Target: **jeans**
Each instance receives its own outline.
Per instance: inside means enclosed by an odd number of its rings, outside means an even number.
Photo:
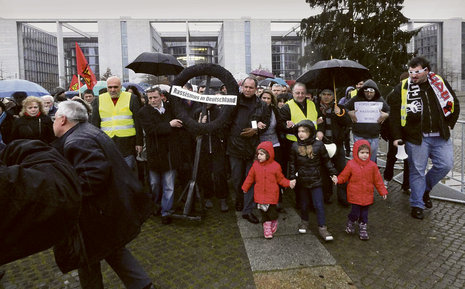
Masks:
[[[453,148],[451,140],[452,139],[446,140],[439,136],[437,137],[424,137],[420,146],[406,141],[406,151],[408,155],[410,174],[410,186],[411,190],[410,199],[410,203],[411,207],[416,207],[424,209],[423,195],[425,191],[430,192],[435,185],[453,168]],[[433,165],[431,169],[425,174],[428,161],[429,157]]]
[[[175,170],[171,170],[161,173],[156,172],[152,170],[149,170],[149,180],[153,197],[156,204],[161,200],[161,215],[166,216],[170,214],[170,211],[173,205],[174,195],[174,184],[176,172]],[[162,194],[159,193],[162,192]]]
[[[133,173],[137,176],[136,159],[134,155],[129,155],[125,157],[124,158],[124,159],[126,163],[130,168]]]
[[[377,154],[379,143],[379,137],[375,138],[365,138],[354,135],[353,136],[354,143],[359,140],[361,140],[363,139],[368,141],[370,145],[371,149],[371,155],[370,159],[376,163],[377,161]],[[358,154],[358,152],[353,152],[353,156],[355,154]]]
[[[369,206],[363,206],[355,204],[352,204],[351,207],[351,211],[348,216],[349,220],[353,222],[358,221],[366,224],[368,220],[368,210]]]
[[[321,187],[317,187],[309,189],[310,188],[302,188],[297,185],[297,191],[300,197],[300,201],[301,219],[305,221],[309,221],[309,213],[310,193],[317,216],[317,222],[320,227],[325,225],[325,216],[323,202],[323,192]]]
[[[144,288],[150,284],[151,284],[151,280],[144,270],[127,248],[123,247],[116,250],[105,258],[105,259],[125,285],[126,288],[133,289],[137,289]],[[100,263],[101,262],[99,262],[78,269],[80,284],[83,289],[104,289]]]

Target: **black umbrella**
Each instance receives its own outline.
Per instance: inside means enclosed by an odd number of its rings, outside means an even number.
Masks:
[[[332,60],[326,60],[320,61],[315,64],[305,73],[299,77],[296,81],[306,84],[307,88],[316,88],[321,89],[330,88],[334,88],[334,95],[336,95],[335,88],[352,85],[360,81],[371,78],[371,75],[366,67],[354,61],[350,60],[330,59]]]
[[[125,67],[131,69],[137,73],[145,73],[157,76],[162,75],[176,75],[180,73],[184,68],[174,56],[167,54],[160,53],[156,52],[143,52],[131,63]]]

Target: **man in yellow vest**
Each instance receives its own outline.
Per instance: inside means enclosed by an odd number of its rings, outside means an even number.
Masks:
[[[92,118],[91,123],[106,133],[115,143],[129,167],[135,171],[135,154],[142,152],[143,142],[143,135],[141,127],[138,120],[135,116],[140,108],[140,103],[136,95],[126,92],[121,92],[121,80],[116,76],[112,76],[107,79],[107,92],[102,94],[94,100],[92,110]]]
[[[432,71],[428,60],[422,57],[414,57],[408,64],[409,77],[396,86],[393,93],[390,97],[391,110],[390,125],[392,139],[395,146],[399,145],[401,141],[404,142],[408,158],[410,173],[410,184],[411,192],[410,196],[411,216],[418,219],[424,219],[423,208],[432,208],[432,203],[429,194],[432,189],[453,167],[453,147],[450,137],[450,130],[454,128],[460,112],[459,102],[449,83]],[[429,157],[432,161],[433,167],[425,174]]]

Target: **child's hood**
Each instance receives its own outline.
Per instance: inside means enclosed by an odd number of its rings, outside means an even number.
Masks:
[[[269,158],[269,159],[264,162],[263,163],[263,164],[267,164],[273,162],[274,160],[275,155],[273,146],[272,142],[268,141],[264,141],[258,145],[257,150],[258,152],[258,149],[263,149],[267,151],[270,157]]]
[[[368,141],[363,139],[359,140],[354,143],[352,153],[353,151],[353,158],[357,163],[362,164],[366,164],[370,161],[371,157],[371,147]],[[358,153],[359,147],[364,144],[367,145],[369,148],[369,157],[368,159],[364,161],[359,158]]]
[[[309,129],[310,133],[310,134],[309,138],[313,140],[316,136],[316,130],[315,126],[313,122],[307,119],[305,119],[296,124],[295,133],[295,134],[298,140],[298,128],[301,127],[305,127]]]

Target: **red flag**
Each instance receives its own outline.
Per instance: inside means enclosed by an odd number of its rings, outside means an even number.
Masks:
[[[76,55],[77,73],[83,77],[86,83],[88,89],[92,89],[97,82],[96,78],[94,74],[89,66],[85,57],[77,42],[76,43]]]
[[[84,86],[83,85],[80,81],[76,75],[73,75],[72,81],[71,82],[69,88],[70,91],[77,91],[79,88],[80,87]],[[78,82],[79,80],[79,84]]]

